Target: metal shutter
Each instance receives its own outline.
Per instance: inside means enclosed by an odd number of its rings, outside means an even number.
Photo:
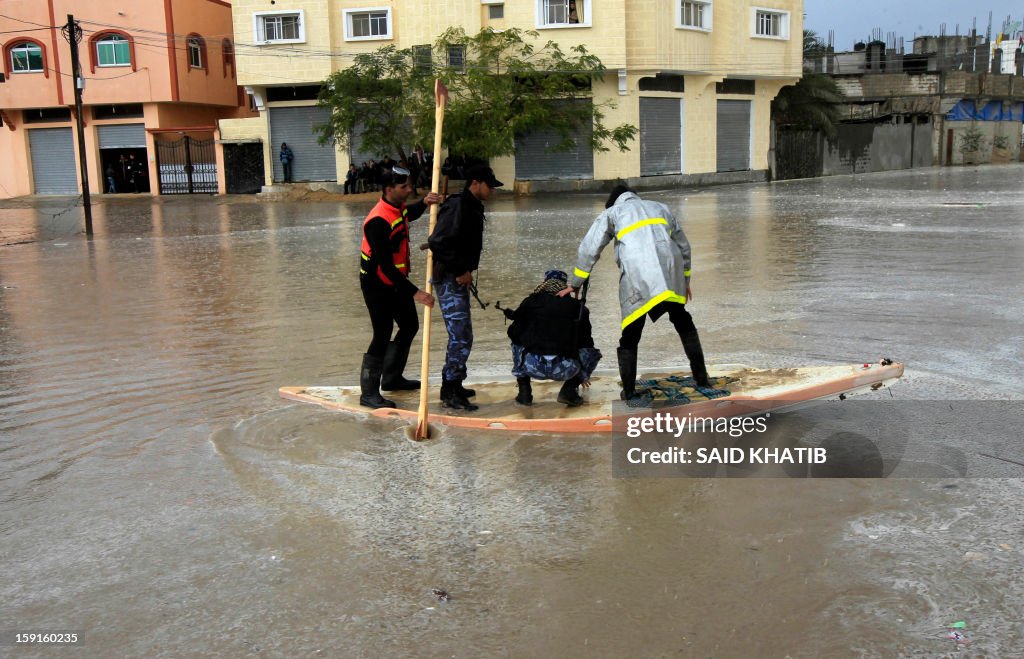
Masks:
[[[71,128],[44,128],[29,130],[33,174],[36,194],[47,195],[77,194],[79,190],[76,168],[77,164]]]
[[[682,172],[681,125],[681,98],[648,98],[640,97],[640,146],[641,176],[665,174],[678,174]]]
[[[101,125],[97,126],[100,149],[129,148],[146,148],[146,137],[144,124],[137,124]]]
[[[590,145],[593,127],[589,122],[574,131],[572,136],[576,143],[576,149],[566,152],[550,152],[547,148],[561,141],[557,133],[550,130],[537,131],[517,137],[515,141],[516,152],[515,157],[516,180],[568,179],[593,179],[593,151]],[[590,106],[591,100],[575,101]]]
[[[329,109],[313,106],[295,107],[270,108],[270,133],[272,157],[273,181],[283,181],[283,169],[279,158],[281,142],[287,143],[294,154],[293,164],[293,181],[337,181],[335,146],[331,143],[322,146],[318,142],[318,133],[314,132],[314,126],[328,123]]]
[[[349,145],[349,151],[350,163],[355,164],[358,168],[365,162],[371,160],[380,161],[383,155],[370,151],[362,145],[362,135],[365,129],[362,121],[358,121],[350,136]],[[398,160],[398,154],[393,154],[391,158]]]
[[[717,171],[722,172],[750,170],[750,101],[728,100],[718,100],[717,105]]]

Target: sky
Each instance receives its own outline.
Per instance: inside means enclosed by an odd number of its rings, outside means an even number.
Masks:
[[[910,52],[914,35],[938,35],[941,23],[946,23],[946,34],[954,35],[958,22],[962,36],[969,33],[973,19],[977,18],[978,33],[984,36],[988,21],[988,13],[992,12],[993,38],[998,34],[1003,22],[1009,14],[1019,25],[1024,19],[1024,1],[1015,0],[804,0],[805,29],[813,30],[825,39],[831,29],[835,34],[834,44],[837,51],[851,50],[854,42],[868,39],[874,28],[881,28],[884,41],[889,31],[905,38],[905,47]]]

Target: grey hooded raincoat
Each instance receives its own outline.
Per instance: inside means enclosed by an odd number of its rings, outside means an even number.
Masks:
[[[625,192],[595,220],[579,247],[574,275],[569,284],[578,290],[589,276],[604,247],[614,239],[617,263],[620,269],[619,292],[623,328],[644,315],[660,302],[669,301],[685,304],[690,277],[691,253],[689,242],[668,207],[660,202],[643,200],[633,192]]]

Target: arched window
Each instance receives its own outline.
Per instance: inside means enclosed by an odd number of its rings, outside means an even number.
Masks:
[[[233,45],[230,39],[224,39],[222,42],[223,68],[223,73],[224,77],[227,77],[227,70],[230,65],[232,72],[232,77],[235,77],[235,62],[234,58]]]
[[[134,49],[134,39],[125,32],[111,30],[106,32],[94,34],[90,39],[90,46],[89,50],[91,69],[94,74],[97,68],[129,67],[136,71],[136,65]]]
[[[188,66],[190,71],[193,69],[201,69],[208,73],[208,64],[205,40],[199,34],[190,34],[186,39],[186,46]]]
[[[49,69],[46,63],[46,48],[42,42],[29,38],[16,38],[3,48],[3,70],[7,75],[27,73],[44,73],[45,77],[49,77]]]

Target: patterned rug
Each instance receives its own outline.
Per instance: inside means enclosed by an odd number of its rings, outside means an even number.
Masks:
[[[656,379],[637,379],[636,384],[636,394],[626,402],[629,407],[648,407],[654,402],[669,402],[677,404],[684,404],[695,401],[715,399],[729,396],[731,392],[725,388],[729,383],[737,382],[738,378],[724,377],[710,378],[711,387],[699,387],[692,376],[671,375]]]

